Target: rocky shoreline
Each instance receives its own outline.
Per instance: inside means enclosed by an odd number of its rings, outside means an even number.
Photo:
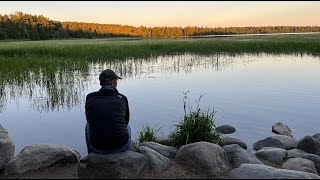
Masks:
[[[138,144],[132,144],[130,151],[113,154],[91,154],[81,158],[79,152],[65,145],[43,144],[36,144],[25,147],[18,155],[14,157],[14,153],[15,147],[9,136],[8,132],[0,125],[0,169],[1,171],[0,178],[47,178],[86,179],[105,178],[109,179],[136,178],[152,179],[157,178],[164,179],[168,178],[181,179],[198,178],[202,179],[213,178],[230,178],[234,179],[253,178],[289,178],[320,179],[320,133],[310,136],[306,136],[301,139],[295,139],[293,134],[290,128],[284,124],[279,122],[272,126],[272,132],[277,134],[258,141],[253,146],[254,151],[249,151],[246,143],[237,138],[226,135],[234,133],[236,129],[229,125],[224,125],[216,128],[223,135],[223,146],[206,142],[198,142],[182,146],[180,150],[166,145],[165,141],[151,142],[145,142]]]

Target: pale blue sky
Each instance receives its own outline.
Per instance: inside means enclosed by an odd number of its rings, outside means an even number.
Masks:
[[[16,11],[20,11],[31,14],[42,15],[53,20],[66,21],[91,22],[109,24],[117,24],[139,26],[199,26],[218,27],[241,26],[267,26],[288,25],[303,26],[308,25],[312,26],[316,25],[320,26],[320,2],[314,1],[288,1],[275,1],[271,2],[265,1],[264,2],[258,1],[253,2],[249,1],[243,1],[239,2],[233,1],[184,1],[151,1],[147,2],[143,1],[122,1],[118,2],[114,1],[57,1],[44,1],[40,2],[34,1],[29,2],[23,1],[17,1],[13,2],[7,1],[0,1],[0,14],[9,14]]]

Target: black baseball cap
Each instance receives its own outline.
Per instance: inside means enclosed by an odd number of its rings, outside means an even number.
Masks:
[[[109,69],[105,69],[107,70],[102,71],[99,77],[100,82],[104,82],[114,79],[123,79],[117,75],[116,74],[113,70]]]

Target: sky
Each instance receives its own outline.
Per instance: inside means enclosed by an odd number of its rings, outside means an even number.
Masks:
[[[262,26],[320,26],[320,1],[230,1],[28,1],[0,1],[0,14],[9,14],[18,11],[34,15],[42,15],[53,20],[64,21],[71,21],[107,24],[115,24],[152,27],[157,26],[179,26],[183,27],[187,26],[220,27]]]

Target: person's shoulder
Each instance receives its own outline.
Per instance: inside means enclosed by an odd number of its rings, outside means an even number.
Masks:
[[[118,97],[122,98],[123,99],[127,100],[127,97],[124,95],[120,93],[118,93]]]
[[[96,96],[99,92],[98,91],[96,92],[89,93],[86,97],[87,99],[91,97]]]

